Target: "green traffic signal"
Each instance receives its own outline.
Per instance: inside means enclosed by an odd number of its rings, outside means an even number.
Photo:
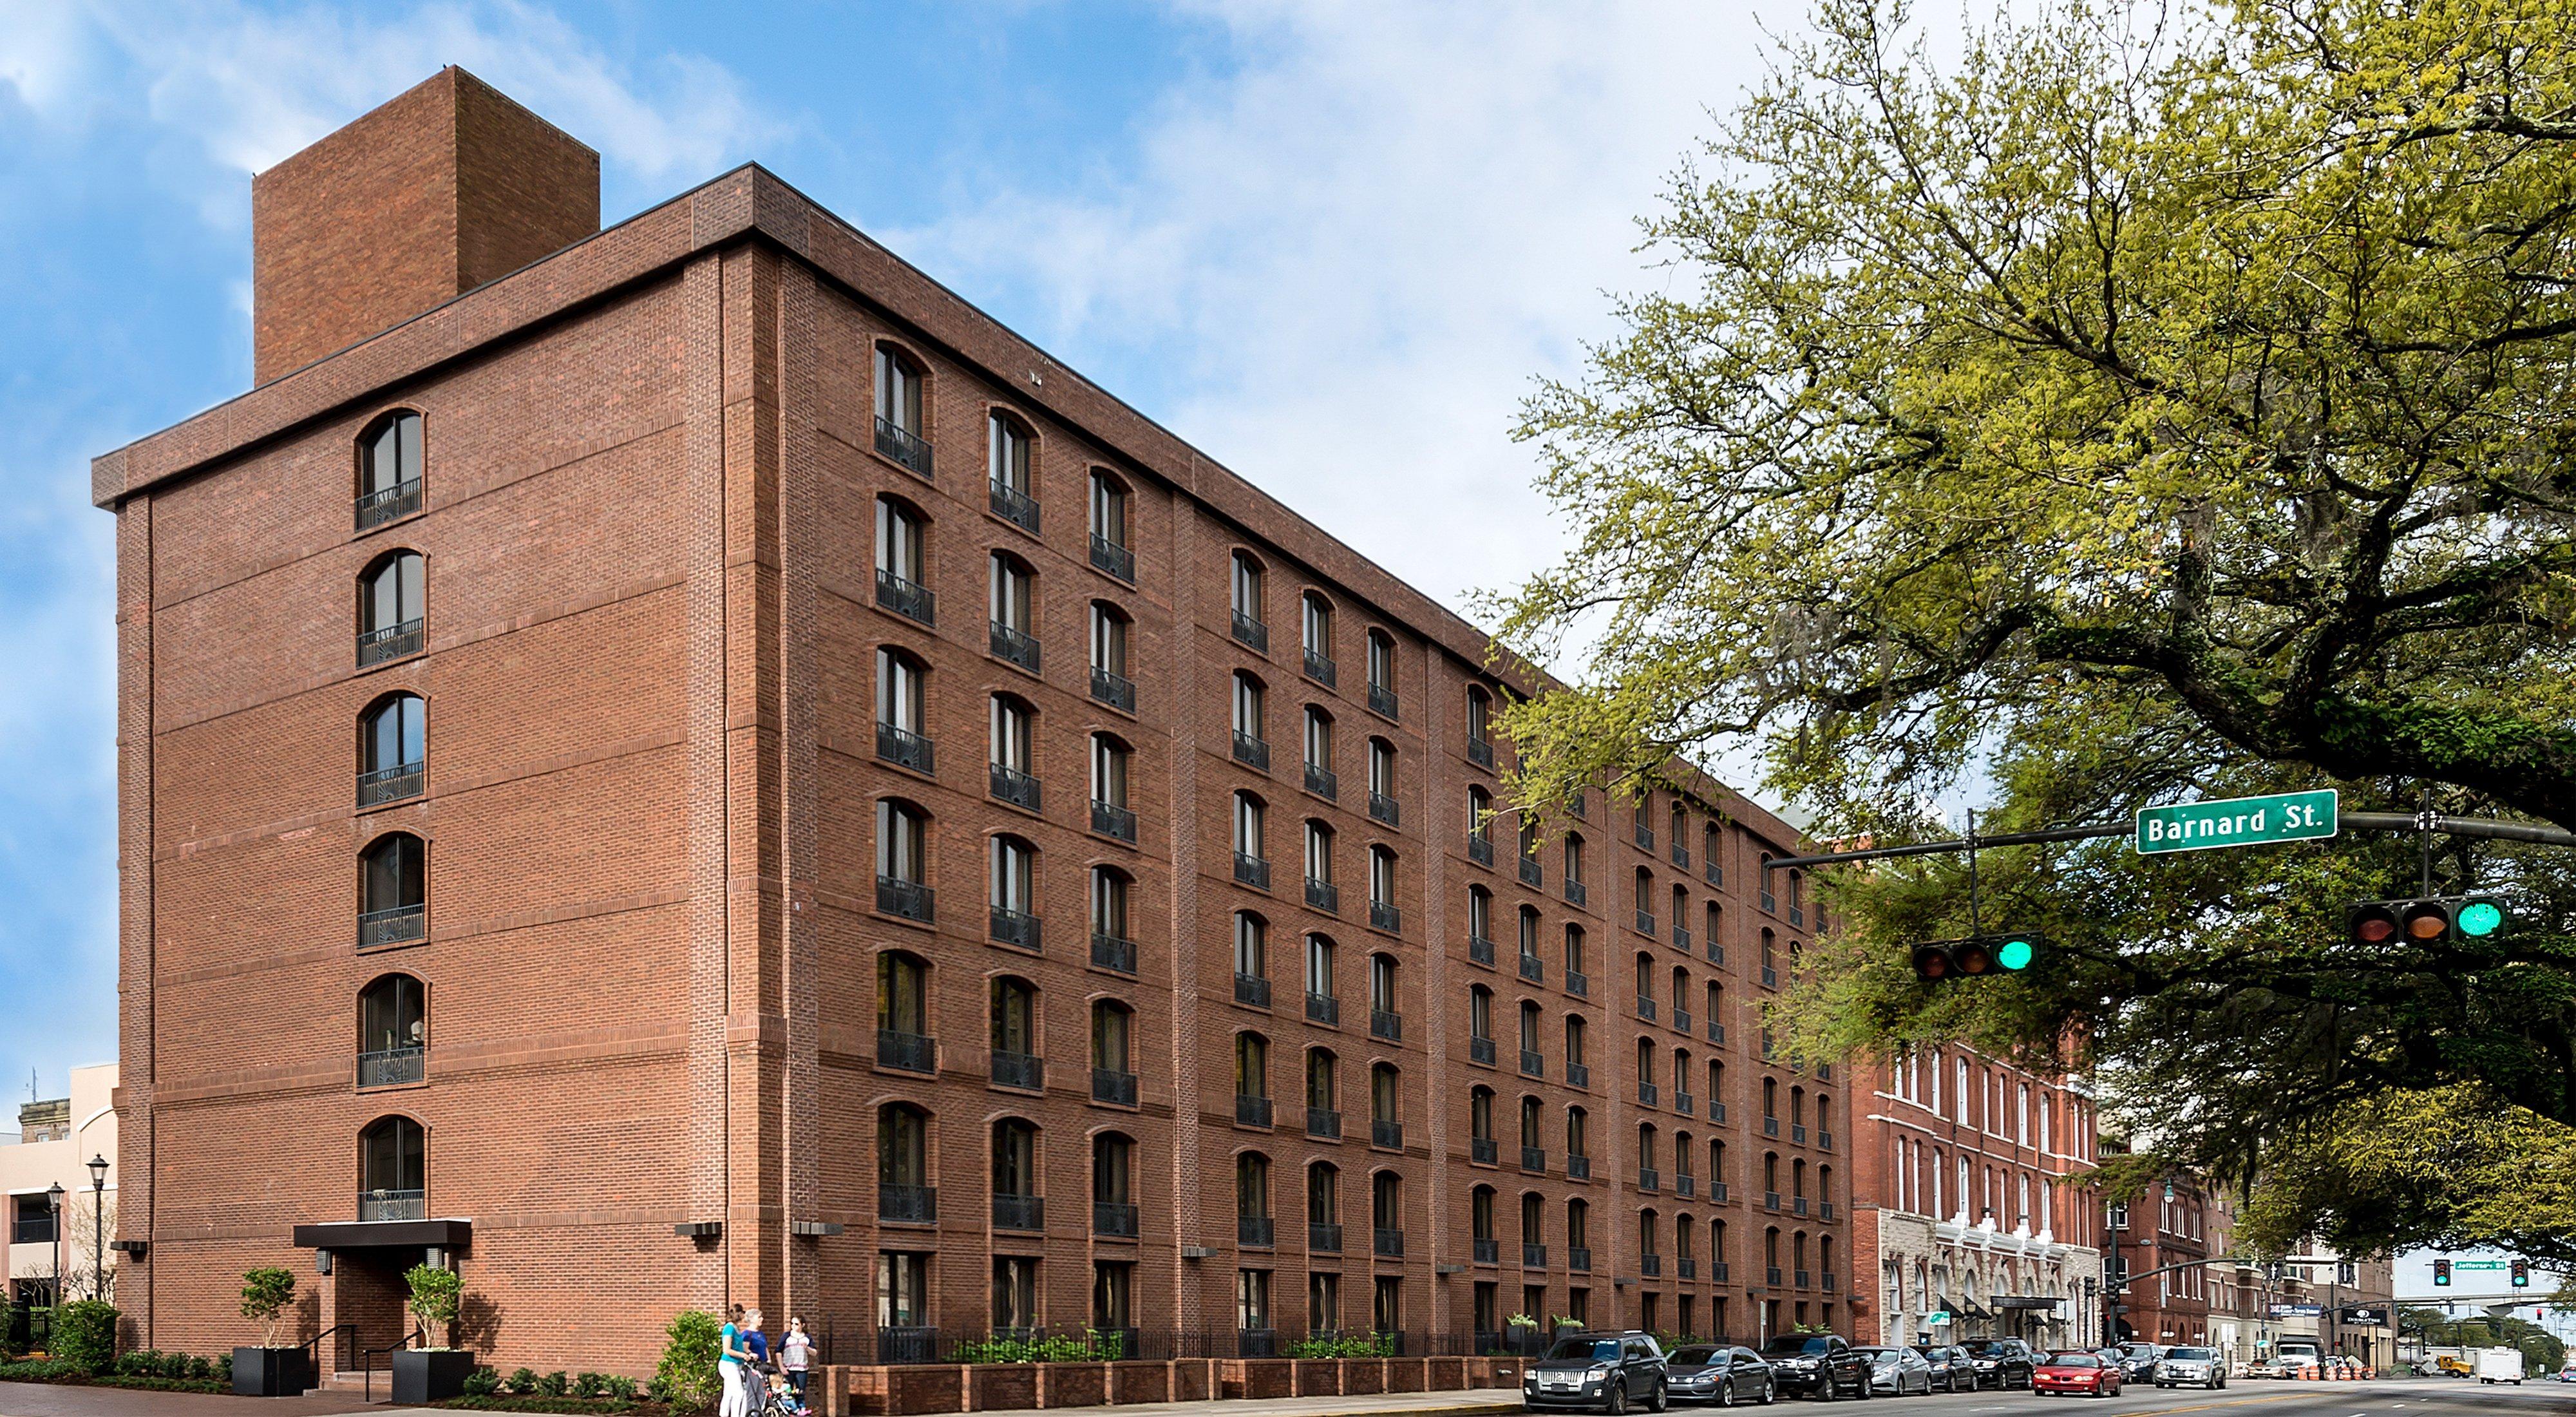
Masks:
[[[2455,917],[2455,926],[2462,935],[2473,938],[2481,938],[2492,934],[2502,926],[2504,917],[2500,908],[2491,901],[2475,900],[2465,905]]]
[[[2029,939],[2021,937],[2009,937],[1997,949],[1994,956],[1996,964],[2005,970],[2016,971],[2029,967],[2034,957],[2034,948]]]

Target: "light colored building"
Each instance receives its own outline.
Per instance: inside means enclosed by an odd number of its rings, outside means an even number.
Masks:
[[[2387,1368],[2395,1362],[2394,1279],[2391,1260],[2347,1256],[2311,1236],[2282,1261],[2286,1288],[2300,1290],[2294,1301],[2285,1295],[2279,1306],[2290,1310],[2276,1317],[2277,1337],[2315,1339],[2323,1352],[2348,1355],[2376,1368]]]
[[[115,1235],[117,1123],[112,1104],[119,1068],[113,1063],[72,1069],[67,1097],[28,1102],[20,1107],[20,1128],[14,1139],[0,1133],[0,1195],[5,1195],[7,1239],[6,1295],[11,1303],[49,1304],[55,1299],[57,1273],[68,1277],[70,1298],[87,1297],[102,1285],[112,1296],[117,1255],[100,1255],[96,1246],[102,1234],[111,1244]],[[104,1190],[95,1187],[88,1163],[95,1157],[108,1161]],[[50,1189],[62,1187],[58,1217]]]

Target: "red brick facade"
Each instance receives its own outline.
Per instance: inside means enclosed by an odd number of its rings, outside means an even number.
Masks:
[[[348,1322],[366,1347],[392,1341],[391,1275],[427,1254],[459,1265],[469,1300],[459,1340],[501,1366],[646,1371],[671,1311],[748,1301],[830,1331],[838,1361],[871,1361],[880,1315],[956,1338],[1014,1321],[1024,1259],[1035,1324],[1234,1337],[1245,1270],[1269,1274],[1268,1326],[1284,1339],[1307,1330],[1311,1275],[1338,1276],[1339,1326],[1461,1342],[1523,1308],[1702,1333],[1843,1320],[1847,1243],[1831,1166],[1836,1085],[1762,1062],[1754,1004],[1807,927],[1797,896],[1759,897],[1759,854],[1796,845],[1785,824],[1711,783],[1551,826],[1525,885],[1508,817],[1471,844],[1470,790],[1500,795],[1510,752],[1471,740],[1470,697],[1499,689],[1476,631],[974,310],[762,170],[746,167],[461,297],[368,311],[383,333],[96,461],[96,497],[119,521],[125,1238],[150,1242],[122,1297],[145,1345],[202,1352],[242,1341],[240,1272],[282,1262],[308,1277],[302,1332]],[[418,794],[353,806],[360,716],[397,691],[421,696],[428,725]],[[396,549],[425,558],[419,649],[353,667],[354,588]],[[398,831],[426,844],[422,938],[360,946],[361,856]],[[360,993],[399,973],[427,999],[420,1081],[359,1086]],[[446,1228],[295,1230],[360,1223],[361,1132],[397,1116],[425,1135],[425,1197],[370,1200]],[[397,409],[419,415],[419,510],[352,532],[360,443]],[[880,652],[924,673],[928,772],[879,729]],[[881,503],[923,522],[925,617],[877,574]],[[881,348],[919,373],[926,458],[877,426]],[[998,413],[1028,440],[1030,508],[987,489],[989,431]],[[1095,739],[1126,747],[1132,844],[1093,806]],[[1132,712],[1088,661],[1095,605],[1125,618]],[[995,695],[1034,717],[1023,779],[991,771]],[[990,630],[994,556],[1034,583],[1022,642]],[[1306,822],[1332,830],[1337,909],[1313,907],[1301,883]],[[1243,882],[1233,846],[1238,793],[1263,804],[1267,888]],[[1238,1107],[1235,1056],[1241,1034],[1266,1041],[1270,1126]],[[880,869],[882,803],[926,821],[924,863]],[[1237,915],[1266,921],[1268,1004],[1235,978]],[[1126,940],[1092,941],[1093,875],[1130,881]],[[1312,1052],[1334,1056],[1340,1138],[1309,1135]],[[1127,492],[1126,565],[1086,515],[1096,476]],[[1335,1024],[1305,1005],[1307,936],[1333,941]],[[1338,1254],[1304,1224],[1315,1165],[1337,1168]],[[1034,855],[1026,899],[992,910],[999,837]],[[1331,683],[1300,651],[1302,597],[1332,606]],[[1268,763],[1234,736],[1235,676],[1260,683]],[[1332,795],[1301,769],[1306,709],[1330,715]],[[1239,1221],[1238,1167],[1267,1159],[1269,1235]],[[1128,1011],[1128,1064],[1094,1078],[1102,1008]],[[1128,1142],[1126,1200],[1095,1207],[1095,1153]],[[894,956],[926,968],[926,1018],[908,1030],[904,975],[881,999]],[[1263,569],[1258,634],[1230,600],[1238,553]],[[924,1308],[880,1290],[923,1255]],[[1470,1127],[1476,1087],[1492,1089],[1492,1161]],[[1580,1108],[1589,1178],[1568,1175],[1568,1110]],[[1033,997],[1026,1021],[995,1022],[1002,980]],[[1534,1079],[1518,1068],[1523,1001],[1536,1009]],[[1532,915],[1538,979],[1515,969],[1522,912]],[[1372,850],[1389,853],[1388,914],[1372,910]],[[1491,1049],[1469,1034],[1474,990],[1490,991]],[[1559,827],[1586,838],[1578,903]],[[1581,1020],[1583,1086],[1567,1077],[1567,1020]],[[1521,1168],[1521,1099],[1536,1099],[1536,1151]],[[1130,1286],[1124,1316],[1097,1311],[1114,1274]],[[1469,938],[1476,893],[1490,897],[1489,942]],[[1765,1096],[1793,1135],[1756,1132]],[[1798,1180],[1768,1212],[1763,1175]],[[1589,987],[1569,987],[1569,928]],[[1370,636],[1389,650],[1372,693]]]
[[[2198,1179],[2182,1175],[2125,1205],[2108,1207],[2110,1239],[2115,1246],[2115,1267],[2128,1283],[2116,1300],[2114,1337],[2171,1345],[2211,1343],[2211,1276],[2206,1261],[2213,1257],[2210,1236],[2213,1206]]]

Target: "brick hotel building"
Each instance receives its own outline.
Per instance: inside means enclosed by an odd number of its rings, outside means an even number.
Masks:
[[[236,1297],[245,1268],[287,1263],[305,1277],[301,1335],[333,1329],[326,1368],[400,1337],[399,1272],[425,1259],[461,1269],[468,1301],[458,1341],[499,1366],[647,1371],[671,1311],[738,1301],[808,1317],[842,1363],[924,1356],[990,1330],[1127,1328],[1142,1344],[1257,1353],[1312,1330],[1397,1330],[1409,1345],[1478,1341],[1517,1312],[1751,1338],[1798,1323],[1850,1324],[1835,1080],[1766,1061],[1754,1010],[1810,929],[1796,876],[1758,864],[1799,844],[1776,817],[1706,781],[1635,804],[1594,793],[1545,824],[1487,820],[1511,760],[1487,718],[1502,691],[1481,634],[753,166],[599,231],[596,154],[462,72],[448,69],[255,179],[255,388],[94,462],[95,500],[118,517],[125,1305],[139,1345],[204,1352],[248,1340]]]

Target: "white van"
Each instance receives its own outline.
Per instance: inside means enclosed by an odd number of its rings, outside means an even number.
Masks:
[[[2281,1376],[2293,1379],[2304,1379],[2310,1371],[2320,1370],[2322,1366],[2322,1354],[2319,1344],[2314,1339],[2283,1339],[2276,1346],[2276,1357],[2282,1368]]]
[[[2490,1347],[2478,1350],[2476,1357],[2476,1374],[2481,1384],[2505,1382],[2520,1386],[2525,1377],[2525,1358],[2520,1348]]]

